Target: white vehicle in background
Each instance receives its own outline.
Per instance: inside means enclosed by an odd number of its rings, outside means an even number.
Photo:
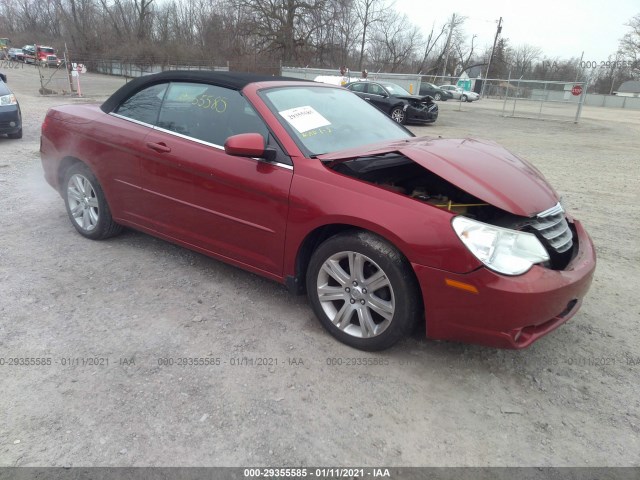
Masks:
[[[346,85],[349,81],[348,77],[342,76],[321,75],[314,78],[314,81],[317,82],[329,84],[337,86],[342,86]]]
[[[439,88],[448,91],[452,94],[454,99],[463,101],[468,102],[479,100],[479,94],[469,91],[465,90],[460,87],[453,85],[440,85]]]

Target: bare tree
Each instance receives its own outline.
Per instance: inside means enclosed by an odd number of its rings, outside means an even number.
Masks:
[[[511,58],[511,50],[509,44],[509,39],[502,37],[497,41],[487,76],[487,78],[507,78],[510,70]],[[491,48],[488,48],[484,55],[488,61],[491,54]]]
[[[262,48],[266,51],[279,51],[283,61],[290,62],[296,59],[299,47],[304,46],[312,34],[320,26],[313,24],[310,20],[310,12],[314,9],[321,9],[327,0],[239,0],[238,5],[251,12],[250,32],[261,40]]]
[[[445,74],[454,72],[458,63],[456,58],[450,58],[450,53],[457,50],[457,44],[464,41],[465,35],[463,27],[466,17],[453,14],[450,22],[442,26],[446,29],[447,35],[447,42],[440,42],[434,50],[434,59],[430,66],[427,70],[434,73],[440,71]]]
[[[355,7],[358,20],[359,19],[361,28],[360,35],[360,47],[358,63],[358,69],[360,72],[363,68],[363,62],[367,39],[367,36],[371,27],[377,23],[382,21],[384,16],[387,12],[388,8],[384,2],[384,0],[355,0]]]
[[[542,56],[542,49],[528,44],[522,44],[511,50],[511,58],[510,58],[512,70],[512,75],[519,77],[527,76],[531,74],[533,67],[533,63]]]
[[[358,31],[358,18],[354,4],[354,0],[337,0],[337,6],[335,14],[335,19],[337,42],[340,47],[340,56],[338,60],[338,65],[347,65],[349,62],[349,54],[356,48]]]
[[[626,59],[633,62],[633,68],[640,68],[640,14],[636,14],[626,25],[631,29],[623,37],[620,42],[620,50]]]
[[[86,58],[102,55],[141,62],[231,62],[234,68],[276,73],[281,62],[338,68],[343,65],[361,70],[367,62],[376,68],[397,72],[405,71],[458,73],[484,61],[477,53],[476,38],[464,32],[464,17],[457,15],[444,25],[433,25],[423,41],[419,29],[405,16],[398,13],[390,0],[0,0],[0,34],[12,37],[13,44],[49,43],[58,48],[68,44],[75,59],[81,55]],[[494,75],[506,74],[511,67],[521,72],[529,71],[542,53],[534,47],[524,46],[511,50],[505,40],[497,46],[495,65],[491,66]],[[631,29],[620,42],[625,58],[637,61],[639,48],[640,14],[629,22]],[[544,76],[552,73],[539,67],[538,72]]]
[[[453,69],[457,74],[461,73],[472,67],[475,62],[473,57],[474,53],[476,35],[472,35],[471,40],[469,45],[467,46],[466,42],[462,41],[458,41],[454,43],[454,47],[457,61],[457,66]]]
[[[61,12],[62,21],[67,32],[71,39],[71,43],[74,48],[80,51],[90,51],[93,46],[97,43],[96,30],[96,23],[99,17],[98,7],[93,0],[57,0],[59,12]]]
[[[374,26],[372,38],[372,50],[374,54],[372,59],[377,67],[392,72],[396,72],[406,62],[412,58],[416,50],[421,44],[421,36],[418,26],[412,25],[406,15],[393,12],[384,21],[379,23]]]
[[[150,31],[153,11],[153,7],[152,5],[154,0],[133,0],[136,13],[137,22],[137,40],[140,41],[147,39],[147,32]]]
[[[447,23],[444,23],[440,28],[439,32],[437,34],[435,28],[435,24],[433,24],[430,32],[424,44],[424,52],[421,60],[419,64],[417,69],[417,73],[421,73],[425,69],[428,59],[438,42],[443,36],[447,30]]]

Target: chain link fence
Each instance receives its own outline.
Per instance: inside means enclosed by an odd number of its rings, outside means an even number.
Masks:
[[[128,62],[119,60],[107,59],[91,59],[81,62],[89,65],[91,70],[97,73],[127,77],[133,78],[160,72],[172,70],[188,70],[223,71],[229,71],[229,66],[218,66],[207,63],[162,63],[162,64],[150,62]]]
[[[338,70],[330,69],[290,67],[283,66],[281,69],[281,76],[310,80],[317,80],[326,83],[333,83],[337,85],[343,85],[350,82],[359,80],[363,78],[363,72],[354,72],[347,70],[343,74]],[[416,74],[406,74],[384,73],[379,72],[373,73],[368,72],[366,75],[366,80],[381,81],[387,81],[399,85],[412,94],[418,94],[420,88],[421,76]]]
[[[578,123],[585,99],[588,82],[568,81],[546,81],[515,79],[510,78],[505,81],[498,81],[497,84],[489,83],[490,88],[503,98],[502,117],[513,117],[543,119]]]
[[[544,81],[519,78],[495,79],[478,79],[443,76],[423,77],[423,81],[427,81],[438,86],[449,85],[454,85],[464,90],[478,94],[484,105],[501,111],[502,116],[509,117],[532,118],[536,119],[578,122],[585,100],[588,81]]]
[[[547,81],[508,77],[504,79],[479,79],[450,76],[439,76],[370,72],[365,76],[369,80],[394,82],[413,94],[418,94],[426,82],[438,86],[456,86],[466,91],[478,94],[481,105],[499,111],[502,116],[575,122],[579,121],[583,105],[619,108],[640,109],[640,98],[628,98],[611,95],[585,94],[589,81]],[[342,71],[335,69],[288,67],[257,59],[251,64],[228,62],[224,65],[216,65],[211,62],[192,62],[170,61],[159,63],[151,59],[147,61],[132,61],[125,59],[85,56],[71,53],[69,62],[84,64],[89,72],[122,77],[125,82],[130,78],[170,70],[245,71],[252,71],[301,79],[322,81],[339,85],[362,79],[363,72]],[[37,68],[40,80],[40,95],[77,95],[77,79],[63,59],[58,67],[32,66],[20,65],[24,68]],[[477,106],[464,102],[464,97],[457,96],[448,102],[457,102],[456,109],[463,112]]]

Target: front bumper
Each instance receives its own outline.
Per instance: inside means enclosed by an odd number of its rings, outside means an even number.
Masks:
[[[421,286],[424,303],[428,338],[467,342],[501,348],[519,349],[524,348],[570,319],[578,310],[593,278],[596,262],[595,251],[591,239],[577,220],[575,224],[579,251],[565,270],[557,271],[535,266],[526,274],[512,277],[498,274],[484,267],[467,274],[455,274],[417,264],[413,266]],[[451,287],[456,282],[473,286],[477,292]]]
[[[0,106],[0,134],[10,134],[17,133],[21,129],[22,125],[21,118],[21,113],[18,105],[8,105],[6,106]]]
[[[418,107],[412,105],[408,105],[405,111],[407,118],[407,122],[427,123],[431,123],[437,121],[439,110],[436,102],[429,105],[425,105]]]

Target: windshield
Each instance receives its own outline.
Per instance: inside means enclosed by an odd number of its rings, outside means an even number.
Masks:
[[[54,49],[49,47],[39,47],[39,50],[44,53],[50,54],[54,54]]]
[[[382,112],[346,89],[314,86],[297,86],[295,87],[278,87],[262,91],[260,95],[281,123],[289,132],[295,141],[308,156],[313,156],[363,146],[371,143],[408,138],[414,136]]]
[[[400,86],[396,84],[390,83],[384,83],[382,84],[389,93],[393,95],[412,95],[409,92]]]

